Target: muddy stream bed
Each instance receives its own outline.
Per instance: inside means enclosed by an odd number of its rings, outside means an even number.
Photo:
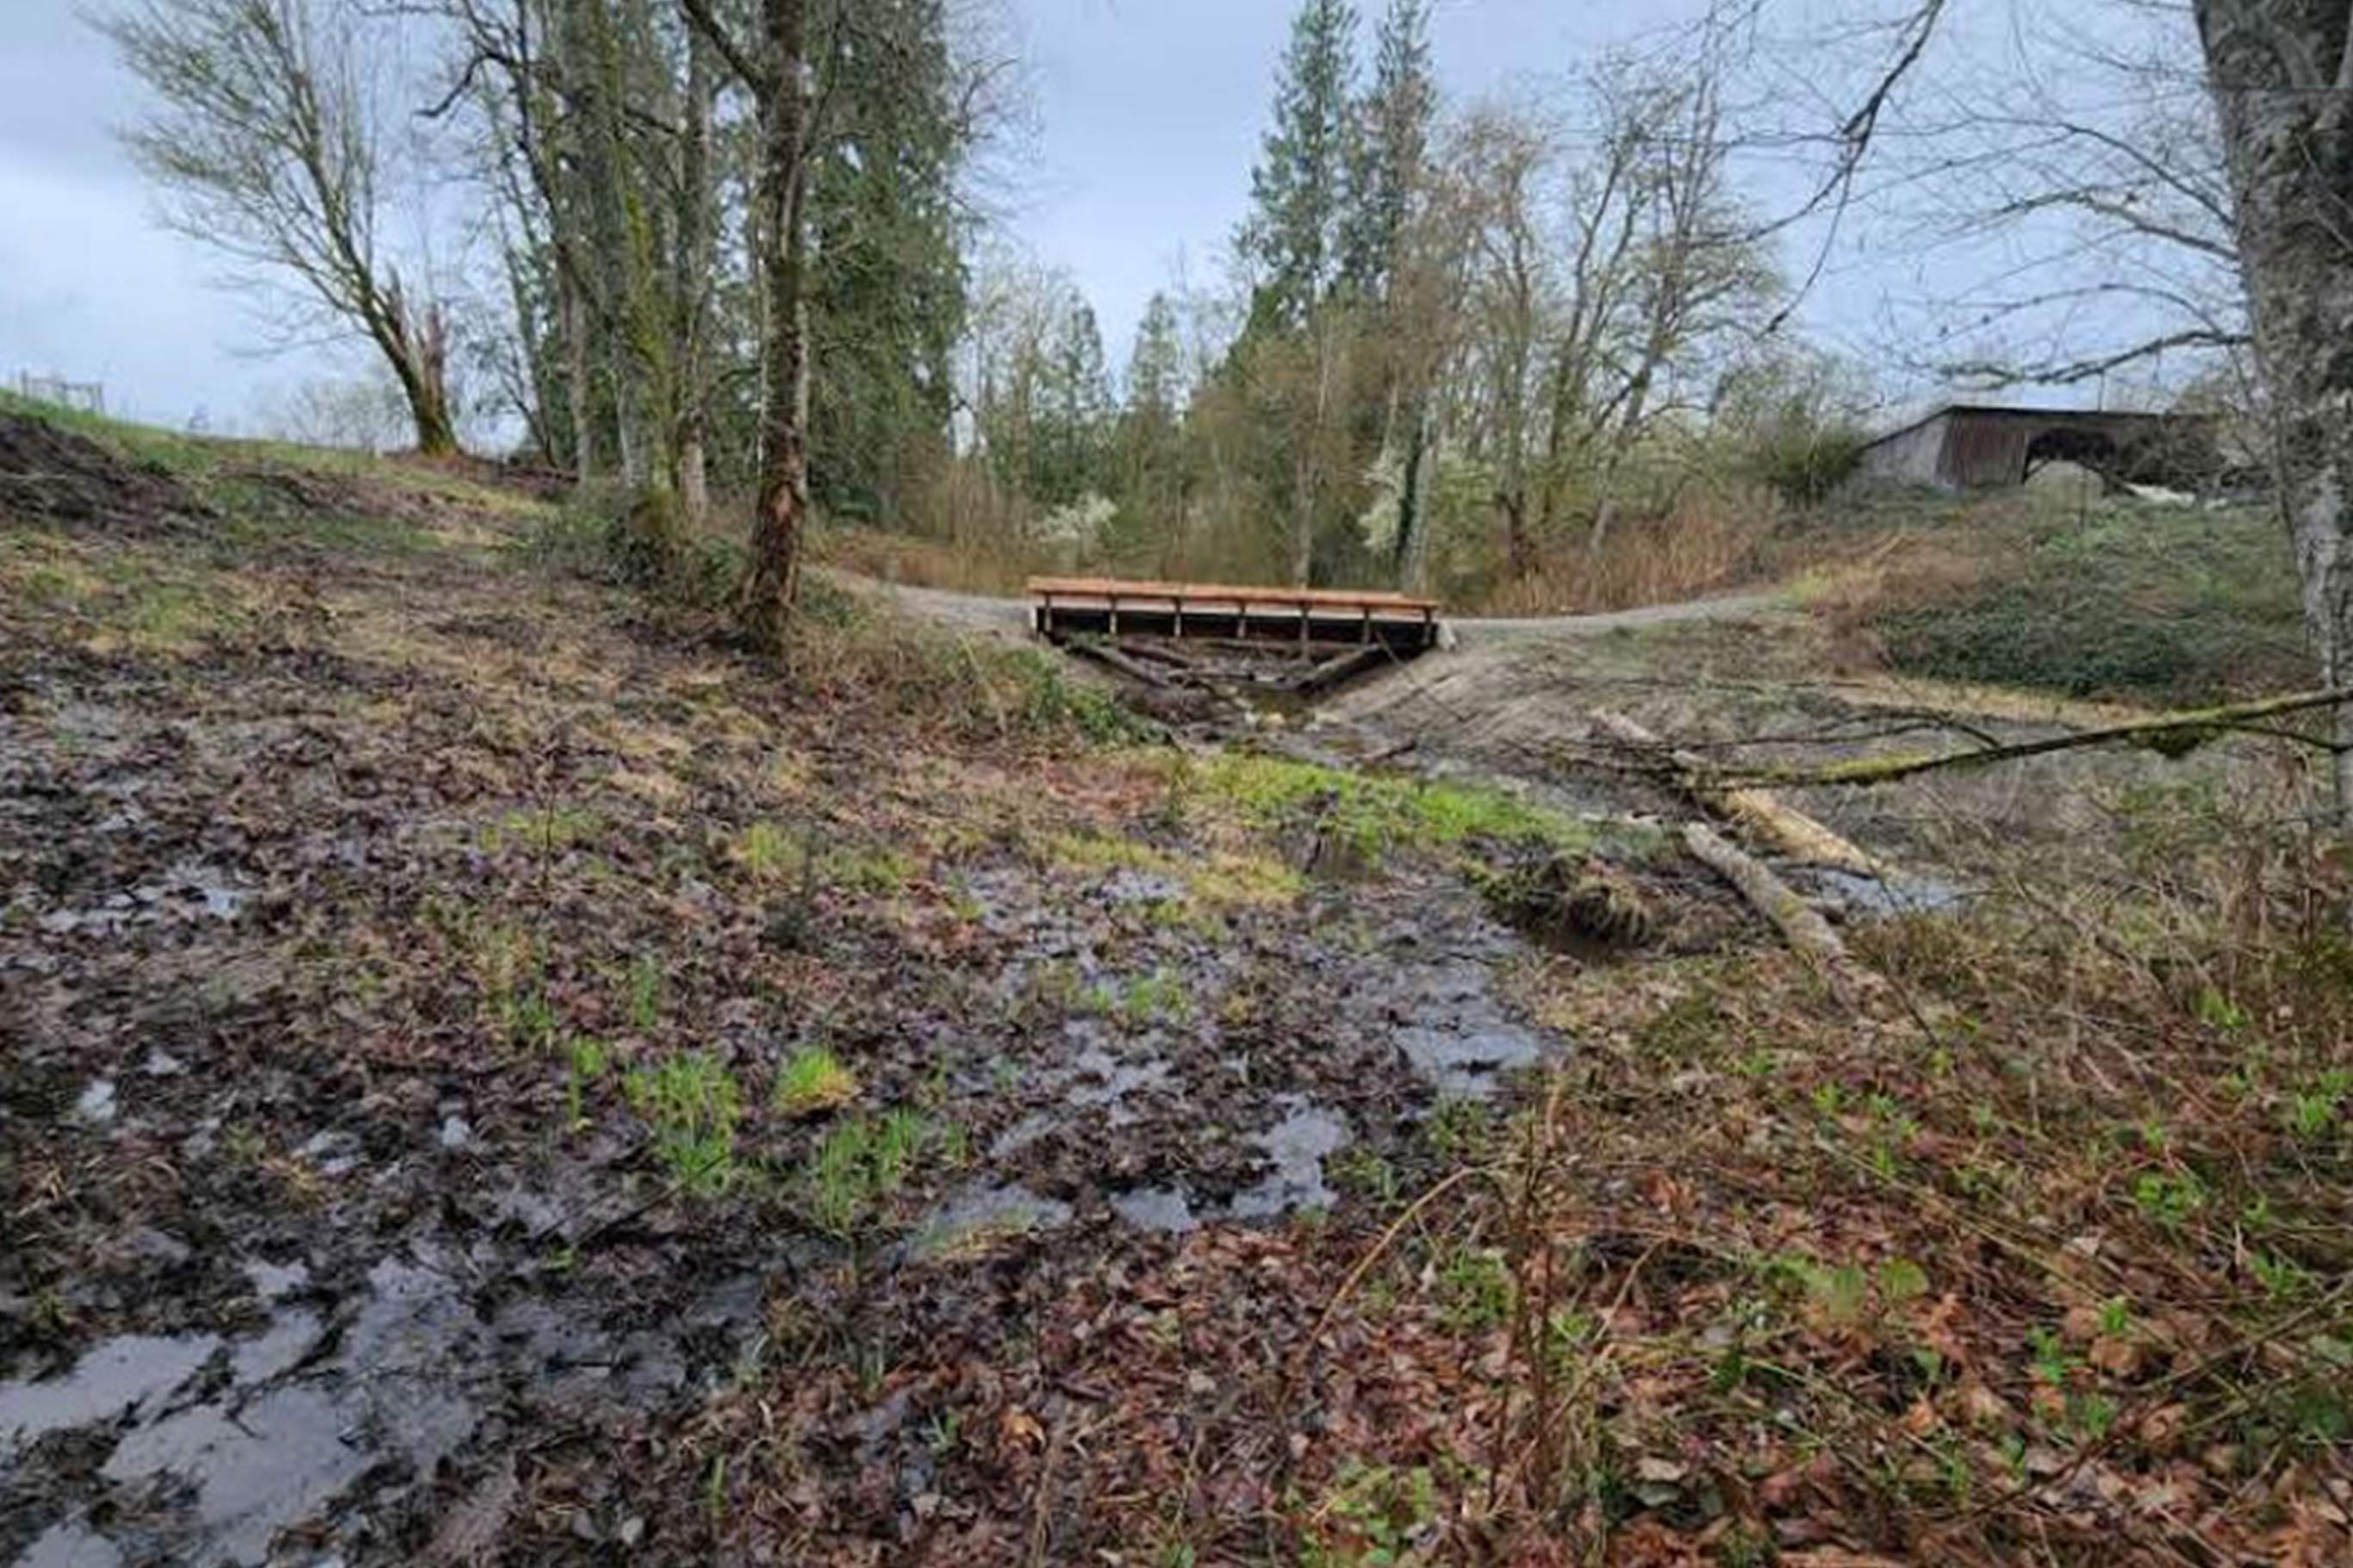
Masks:
[[[843,1053],[865,1072],[920,1079],[932,1118],[958,1129],[962,1157],[914,1180],[885,1237],[861,1240],[854,1293],[839,1291],[844,1246],[766,1206],[702,1214],[663,1199],[626,1130],[554,1139],[496,1104],[492,1086],[462,1074],[315,1081],[299,1067],[248,1071],[219,1029],[142,1028],[65,977],[167,963],[217,982],[251,958],[244,927],[273,908],[262,879],[236,865],[182,864],[111,894],[50,900],[6,977],[37,1018],[12,1070],[12,1103],[54,1117],[60,1165],[171,1188],[112,1234],[81,1234],[89,1261],[48,1298],[0,1301],[37,1348],[0,1360],[0,1558],[28,1567],[460,1561],[470,1518],[496,1521],[513,1502],[516,1454],[550,1440],[628,1442],[683,1415],[759,1350],[776,1300],[800,1298],[849,1313],[885,1310],[902,1275],[934,1291],[960,1260],[1151,1245],[1208,1224],[1265,1223],[1346,1202],[1344,1163],[1395,1156],[1437,1105],[1485,1098],[1562,1044],[1514,1015],[1498,974],[1529,950],[1458,879],[1430,869],[1311,884],[1296,909],[1238,914],[1216,931],[1168,918],[1185,889],[1147,870],[1054,874],[1014,860],[973,866],[958,884],[975,929],[937,994],[877,1004]],[[622,1489],[588,1489],[569,1524],[584,1550],[628,1548],[647,1527]],[[870,1448],[906,1413],[883,1406],[871,1418]],[[58,1324],[112,1325],[94,1340]]]

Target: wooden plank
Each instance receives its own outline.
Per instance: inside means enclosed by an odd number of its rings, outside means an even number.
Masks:
[[[1266,586],[1122,579],[1040,576],[1029,579],[1026,591],[1034,597],[1117,599],[1124,604],[1145,598],[1167,600],[1172,607],[1206,601],[1282,605],[1295,608],[1388,609],[1430,616],[1439,608],[1437,599],[1379,590],[1270,588]]]

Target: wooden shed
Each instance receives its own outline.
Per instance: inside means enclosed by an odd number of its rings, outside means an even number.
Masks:
[[[2212,420],[2205,416],[1952,404],[1877,438],[1863,449],[1857,473],[1862,480],[1925,485],[1949,490],[2019,485],[2047,462],[2066,461],[2091,469],[2108,481],[2195,489],[2211,480],[2221,466]]]

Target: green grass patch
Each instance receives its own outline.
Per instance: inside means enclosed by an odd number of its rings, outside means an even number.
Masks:
[[[512,847],[537,854],[556,854],[593,841],[602,827],[596,815],[571,807],[551,806],[540,808],[509,810],[477,830],[476,842],[484,854],[497,856]]]
[[[0,590],[15,606],[71,624],[75,632],[100,651],[118,647],[148,654],[184,655],[194,653],[246,625],[250,613],[235,578],[197,569],[149,547],[111,542],[103,548],[44,531],[0,531]]]
[[[854,1234],[881,1203],[902,1189],[926,1160],[954,1161],[961,1141],[918,1111],[899,1109],[881,1116],[846,1121],[829,1130],[810,1158],[804,1174],[804,1194],[811,1216],[823,1229],[844,1237]]]
[[[749,874],[759,879],[774,878],[799,865],[805,852],[803,839],[777,824],[764,820],[751,823],[738,832],[729,845],[729,857]]]
[[[632,1070],[625,1080],[625,1090],[632,1110],[650,1126],[655,1154],[675,1185],[687,1195],[703,1197],[722,1194],[733,1185],[740,1175],[735,1158],[736,1131],[743,1110],[739,1087],[725,1068],[702,1053],[688,1053],[669,1058],[654,1066]]]
[[[844,1107],[856,1098],[860,1089],[855,1076],[823,1047],[802,1048],[788,1058],[778,1076],[773,1100],[778,1111],[790,1118],[803,1118]]]
[[[1474,841],[1537,846],[1580,851],[1591,847],[1595,837],[1590,827],[1503,790],[1488,786],[1366,774],[1248,752],[1228,751],[1200,768],[1198,793],[1227,803],[1254,826],[1272,828],[1314,822],[1369,861],[1393,852],[1459,847]]]
[[[907,852],[887,846],[844,844],[815,849],[807,835],[766,819],[745,825],[728,843],[726,855],[754,879],[765,881],[797,881],[805,874],[813,886],[867,897],[886,898],[902,893],[922,868]]]
[[[1193,1016],[1193,1000],[1181,975],[1165,966],[1120,983],[1099,981],[1085,996],[1091,1012],[1121,1020],[1132,1027],[1142,1028],[1163,1023],[1183,1023]]]
[[[1045,844],[1045,862],[1055,867],[1091,872],[1133,870],[1161,876],[1184,884],[1190,898],[1211,910],[1279,906],[1293,901],[1305,886],[1302,876],[1271,856],[1219,852],[1191,858],[1140,840],[1092,834],[1069,834],[1053,837]]]

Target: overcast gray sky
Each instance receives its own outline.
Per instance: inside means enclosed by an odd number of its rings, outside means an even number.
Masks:
[[[1019,226],[1041,258],[1071,267],[1097,308],[1113,354],[1122,355],[1144,302],[1181,260],[1198,280],[1215,277],[1218,253],[1240,220],[1295,0],[1017,0],[1042,110],[1043,157],[1018,210]],[[1679,0],[1436,0],[1431,26],[1433,55],[1445,93],[1458,103],[1507,89],[1518,79],[1563,76],[1612,41],[1629,41],[1669,15],[1693,8]],[[1369,58],[1380,0],[1359,0],[1362,52]]]
[[[179,425],[201,408],[216,426],[251,424],[278,393],[323,370],[317,352],[253,357],[266,335],[251,299],[207,286],[221,268],[197,244],[153,226],[152,200],[111,132],[138,111],[142,89],[116,66],[109,46],[79,19],[77,0],[6,0],[8,47],[0,52],[0,374],[25,369],[105,382],[111,405],[140,417]],[[1038,99],[1039,141],[1014,164],[1005,198],[1017,236],[1044,260],[1070,268],[1098,309],[1113,355],[1121,356],[1145,298],[1183,262],[1198,279],[1215,276],[1220,251],[1240,218],[1292,7],[1290,0],[1014,0]],[[1615,0],[1440,0],[1433,22],[1434,54],[1447,91],[1466,99],[1504,86],[1517,75],[1563,73],[1599,46],[1660,17],[1660,5]]]
[[[321,351],[254,358],[267,334],[253,299],[209,287],[220,268],[197,244],[155,226],[151,198],[111,132],[139,110],[141,89],[114,63],[110,46],[78,19],[76,0],[1,0],[9,31],[0,67],[0,376],[25,369],[103,382],[115,410],[176,426],[202,410],[216,428],[252,428],[287,389],[332,367]],[[1013,231],[1040,259],[1068,268],[1096,305],[1113,359],[1121,358],[1145,299],[1182,264],[1200,281],[1214,279],[1242,207],[1293,0],[1011,0],[1036,90],[1039,138],[1011,166],[1005,201]],[[1697,0],[1438,0],[1431,31],[1441,89],[1456,103],[1574,69],[1605,46],[1653,37]],[[1869,232],[1858,225],[1805,317],[1811,329],[1856,347],[1885,296],[1916,279],[1917,259],[1873,255]],[[1786,76],[1791,98],[1821,97],[1805,111],[1834,119],[1833,90],[1810,80],[1802,67]]]

